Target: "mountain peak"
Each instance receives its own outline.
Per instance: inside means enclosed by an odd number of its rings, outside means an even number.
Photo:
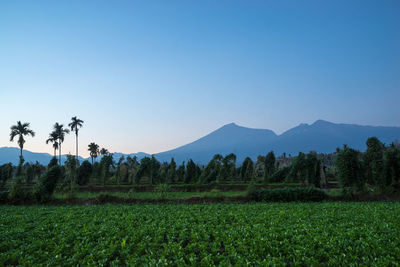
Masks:
[[[329,125],[334,124],[330,122],[325,120],[319,119],[315,121],[312,125]]]
[[[227,124],[222,127],[235,127],[239,126],[235,123],[233,122],[228,124]]]

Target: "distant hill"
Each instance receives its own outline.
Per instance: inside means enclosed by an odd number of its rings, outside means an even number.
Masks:
[[[345,144],[358,150],[365,151],[366,147],[365,143],[368,138],[374,136],[378,137],[383,143],[389,144],[396,140],[400,140],[400,127],[363,126],[352,124],[337,124],[322,120],[318,120],[310,125],[304,123],[285,132],[280,135],[276,135],[272,130],[244,128],[233,123],[224,126],[192,143],[161,153],[155,155],[158,159],[164,161],[174,157],[177,162],[186,161],[191,158],[197,162],[205,164],[210,160],[213,155],[219,153],[225,155],[229,153],[235,153],[237,156],[237,162],[241,163],[247,155],[255,160],[258,155],[265,155],[272,150],[279,156],[283,153],[296,155],[300,152],[308,153],[310,151],[315,151],[321,153],[327,153],[334,152],[337,147],[341,147]]]
[[[319,120],[310,125],[306,124],[301,124],[285,132],[280,135],[276,135],[273,131],[265,129],[255,129],[239,126],[233,123],[228,124],[193,142],[171,150],[155,154],[156,158],[161,161],[169,161],[173,156],[178,164],[191,158],[198,163],[205,164],[211,159],[213,155],[218,153],[224,155],[234,152],[237,156],[237,162],[240,163],[248,156],[255,160],[258,155],[265,155],[272,150],[279,156],[283,153],[296,155],[300,152],[308,153],[310,151],[315,151],[321,153],[327,153],[334,152],[337,147],[341,147],[345,144],[358,150],[365,151],[366,147],[365,143],[368,137],[377,136],[384,143],[389,144],[396,140],[400,140],[400,127],[363,126],[352,124],[337,124],[322,120]],[[18,163],[19,149],[10,147],[0,148],[0,165],[11,161],[14,165]],[[24,150],[24,157],[27,162],[35,162],[36,160],[43,164],[47,164],[50,160],[52,156],[46,153],[36,153]],[[135,154],[114,153],[114,158],[117,162],[121,156],[137,156],[138,160],[150,154],[140,152]],[[65,154],[62,159],[65,160]]]
[[[17,165],[19,162],[20,149],[16,147],[0,147],[0,165],[11,162],[12,164]],[[23,150],[23,155],[26,163],[27,162],[35,163],[37,160],[40,164],[47,165],[53,156],[53,155],[46,153],[42,153],[32,152],[27,150]],[[146,156],[150,155],[142,152],[138,153],[127,154],[117,153],[113,153],[115,161],[118,161],[121,156],[125,157],[130,156],[132,157],[137,156],[138,160],[139,160]],[[87,160],[91,162],[91,158],[85,158],[79,157],[80,162]],[[67,158],[65,154],[61,156],[64,163]],[[97,161],[101,160],[101,156],[97,157]]]
[[[177,162],[187,161],[190,158],[200,163],[206,163],[217,153],[225,155],[231,153],[235,153],[239,159],[243,159],[247,156],[256,156],[261,154],[265,154],[266,149],[266,145],[271,143],[278,137],[273,131],[264,129],[255,129],[239,126],[233,123],[226,125],[207,135],[193,142],[175,149],[156,154],[156,158],[162,161],[167,161],[174,157]]]

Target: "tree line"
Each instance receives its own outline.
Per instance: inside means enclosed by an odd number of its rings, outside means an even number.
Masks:
[[[154,156],[146,157],[139,160],[135,157],[122,157],[116,160],[108,150],[94,143],[88,145],[91,161],[84,160],[81,164],[78,159],[78,133],[83,121],[74,116],[69,126],[76,136],[76,156],[68,155],[65,164],[61,166],[61,145],[69,129],[64,128],[63,124],[55,123],[46,143],[53,143],[54,157],[47,166],[42,166],[38,162],[34,164],[28,163],[23,164],[22,150],[25,142],[24,136],[36,134],[29,128],[29,123],[23,123],[19,122],[11,127],[10,141],[18,136],[18,143],[21,149],[19,166],[14,167],[11,163],[0,166],[0,180],[2,184],[13,177],[18,177],[26,183],[32,183],[39,181],[46,171],[58,165],[60,176],[58,182],[65,188],[72,189],[76,185],[101,185],[112,184],[116,185],[125,184],[137,185],[142,184],[199,184],[222,183],[273,183],[294,182],[316,187],[325,187],[330,177],[337,177],[342,188],[347,191],[361,191],[371,187],[383,188],[387,187],[398,188],[400,181],[400,149],[398,144],[393,143],[387,147],[375,137],[369,138],[366,143],[367,149],[364,153],[345,146],[329,154],[319,154],[312,152],[305,154],[301,152],[296,157],[286,157],[285,153],[277,158],[272,150],[264,156],[258,156],[255,162],[249,156],[239,165],[236,155],[232,153],[227,155],[216,154],[206,165],[197,164],[191,159],[178,165],[173,158],[168,162],[159,162]],[[96,159],[99,155],[103,155],[98,163]],[[59,150],[59,160],[55,159]]]

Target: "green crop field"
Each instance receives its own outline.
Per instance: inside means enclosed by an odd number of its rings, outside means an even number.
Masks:
[[[199,266],[222,265],[301,265],[400,265],[400,203],[381,202],[377,203],[349,203],[331,202],[333,203],[213,204],[186,205],[180,204],[80,206],[0,206],[0,266],[9,265],[31,266],[36,265],[66,266],[75,265],[121,265],[154,266],[171,265],[175,266],[188,265]]]

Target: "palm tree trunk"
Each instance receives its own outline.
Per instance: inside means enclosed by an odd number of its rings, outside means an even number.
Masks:
[[[56,149],[54,149],[54,157],[56,157]]]
[[[61,143],[60,141],[59,148],[59,164],[62,165],[61,162]]]
[[[76,160],[78,160],[78,133],[76,133]]]

